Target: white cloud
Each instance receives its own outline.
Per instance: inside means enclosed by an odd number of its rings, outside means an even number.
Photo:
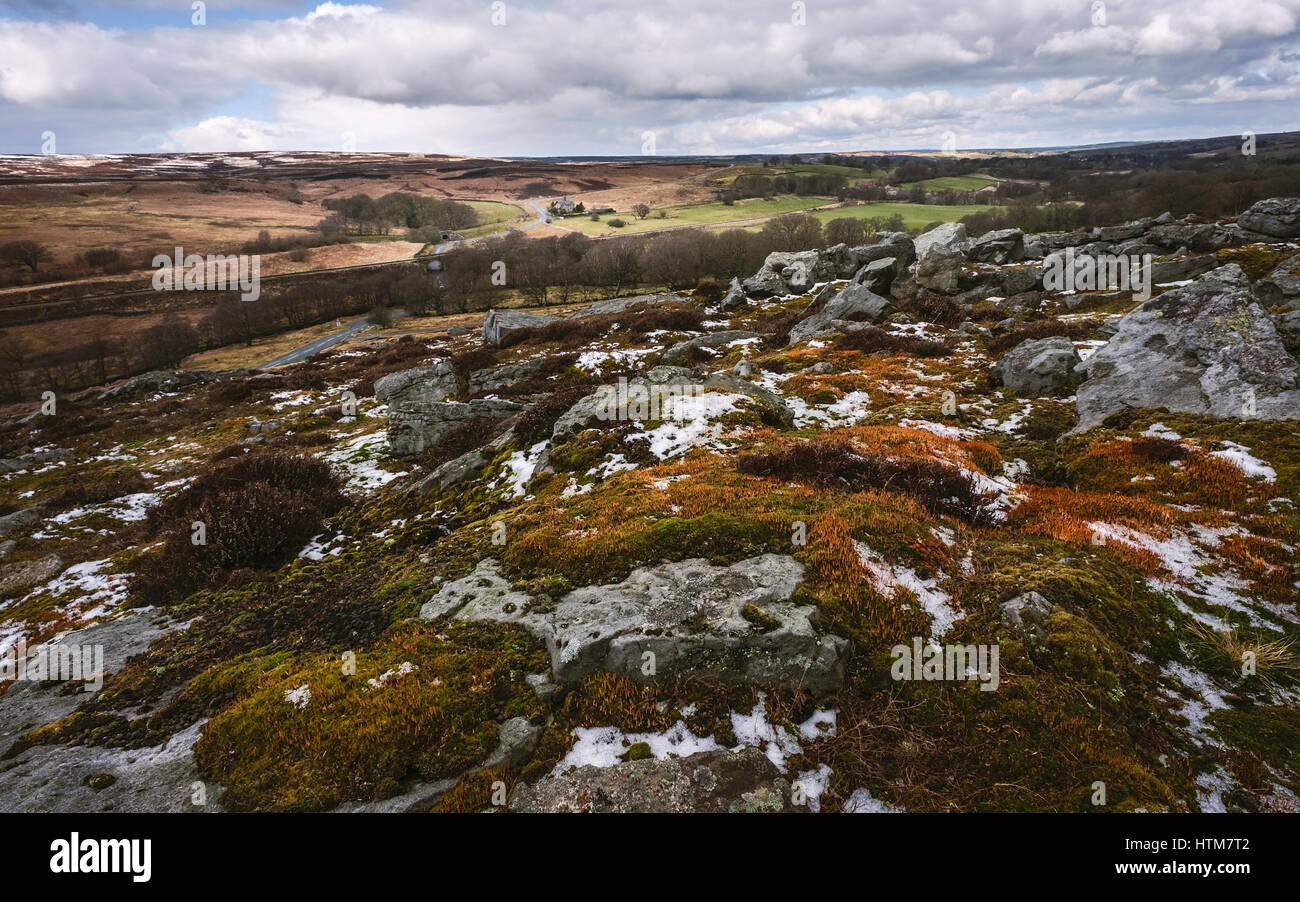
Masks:
[[[401,0],[386,5],[326,2],[301,15],[233,21],[210,16],[206,28],[113,28],[81,23],[0,21],[0,150],[30,150],[29,123],[51,121],[92,150],[140,149],[140,143],[191,149],[338,147],[343,130],[354,131],[363,149],[447,150],[499,154],[637,153],[642,130],[656,130],[662,153],[818,147],[904,147],[955,131],[966,147],[1040,136],[1048,143],[1076,143],[1084,130],[1114,140],[1181,126],[1187,134],[1237,129],[1248,111],[1259,132],[1292,126],[1300,42],[1300,0],[1111,0],[1104,28],[1091,25],[1089,5],[1071,0],[937,0],[909,4],[823,0],[808,7],[806,26],[792,25],[782,4],[725,0],[664,0],[632,9],[617,0],[569,0],[507,5],[507,25],[493,26],[490,3],[441,4]],[[1095,119],[1079,122],[1079,110],[1096,111]]]

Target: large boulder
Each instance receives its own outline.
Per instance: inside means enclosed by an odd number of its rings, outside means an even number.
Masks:
[[[42,519],[40,507],[33,506],[15,511],[0,518],[0,540],[26,535],[35,529]]]
[[[962,223],[945,223],[920,236],[915,242],[916,260],[913,269],[915,280],[921,287],[944,293],[956,293],[961,275],[968,242],[965,227]]]
[[[1041,395],[1054,393],[1066,387],[1074,377],[1074,369],[1081,361],[1072,342],[1067,338],[1059,336],[1026,340],[1016,345],[999,360],[997,366],[1003,385],[1020,393],[1030,395]]]
[[[1114,337],[1075,369],[1088,377],[1078,390],[1079,431],[1091,429],[1113,413],[1128,408],[1163,407],[1173,411],[1233,418],[1300,419],[1300,366],[1283,345],[1273,321],[1253,296],[1248,278],[1236,264],[1230,264],[1211,271],[1189,285],[1156,296],[1122,318]]]
[[[522,412],[527,406],[513,401],[493,399],[474,399],[467,402],[455,402],[459,390],[458,379],[450,362],[444,359],[429,365],[389,374],[376,381],[374,394],[388,406],[388,442],[394,454],[407,457],[418,455],[452,429],[474,419],[505,419]]]
[[[801,687],[812,693],[830,692],[841,683],[848,642],[840,637],[819,634],[810,622],[816,609],[790,600],[803,579],[803,565],[788,556],[767,554],[726,566],[715,566],[700,558],[636,569],[621,583],[579,588],[550,605],[513,588],[493,559],[484,559],[470,576],[445,584],[419,612],[426,620],[450,616],[458,620],[519,623],[547,644],[555,677],[567,682],[602,670],[643,682],[678,673],[707,674],[725,681]]]
[[[481,335],[484,343],[493,346],[500,345],[503,337],[514,331],[541,327],[560,318],[555,316],[528,313],[522,311],[490,309],[484,318]]]
[[[1001,264],[1016,262],[1025,258],[1025,237],[1023,231],[1017,228],[1010,228],[986,232],[971,243],[967,253],[971,261]]]
[[[590,316],[613,314],[625,312],[635,307],[649,307],[658,306],[666,303],[683,302],[684,298],[678,295],[669,293],[655,293],[649,294],[606,299],[594,302],[586,307],[572,313],[568,318],[578,319]]]
[[[768,757],[757,747],[746,746],[738,750],[709,750],[682,758],[628,760],[606,768],[588,764],[517,787],[508,801],[509,812],[534,813],[748,813],[793,811],[790,784]]]
[[[804,318],[791,328],[788,342],[791,346],[824,332],[842,331],[842,324],[848,322],[876,322],[894,309],[893,301],[889,298],[876,294],[863,284],[850,284],[825,303],[821,310]]]
[[[1238,217],[1238,224],[1241,228],[1272,237],[1286,239],[1300,237],[1300,198],[1269,198],[1256,203]]]

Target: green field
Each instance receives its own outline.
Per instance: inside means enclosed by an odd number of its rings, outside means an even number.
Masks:
[[[600,221],[593,221],[586,215],[570,217],[555,221],[561,226],[594,236],[603,237],[622,234],[632,234],[692,226],[714,226],[731,222],[750,220],[806,210],[834,202],[832,197],[816,197],[779,196],[771,199],[751,198],[739,200],[730,206],[717,202],[703,204],[670,206],[652,209],[651,213],[645,220],[638,220],[633,213],[624,211],[603,215]],[[608,225],[610,219],[621,219],[627,224],[620,229]],[[666,213],[665,218],[657,218],[660,208]]]
[[[471,238],[500,231],[516,219],[521,223],[533,217],[523,208],[514,204],[493,201],[473,200],[458,201],[474,208],[478,216],[478,225],[460,232],[463,236]]]
[[[932,222],[940,221],[945,222],[958,220],[965,216],[992,209],[991,205],[944,205],[889,203],[878,203],[844,207],[821,211],[812,214],[824,224],[834,219],[847,217],[860,218],[888,217],[897,213],[903,217],[904,227],[908,229],[919,229]]]
[[[951,176],[934,178],[905,184],[901,187],[910,188],[919,185],[929,191],[951,190],[956,191],[974,191],[992,185],[998,184],[999,180],[989,176],[974,174],[967,176]]]

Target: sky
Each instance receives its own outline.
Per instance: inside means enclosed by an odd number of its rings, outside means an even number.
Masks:
[[[0,154],[348,150],[519,156],[845,152],[858,150],[1024,148],[1300,130],[1300,0],[772,0],[384,0],[308,3],[291,0],[121,0],[0,0]]]

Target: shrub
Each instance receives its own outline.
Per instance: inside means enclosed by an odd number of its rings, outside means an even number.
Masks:
[[[949,513],[975,523],[989,522],[973,476],[954,466],[930,459],[898,459],[879,454],[864,454],[846,442],[796,444],[778,451],[744,453],[737,458],[736,467],[742,473],[791,480],[802,480],[833,488],[869,488],[901,492],[914,498],[934,514]]]
[[[623,228],[626,224],[625,220],[618,218],[615,218],[608,220],[608,225],[614,228]]]
[[[923,294],[898,302],[897,309],[907,313],[920,320],[952,327],[958,325],[967,318],[967,308],[959,299],[947,296],[934,294]]]
[[[837,350],[855,350],[869,353],[879,351],[907,354],[918,357],[941,357],[951,353],[951,348],[942,342],[908,335],[894,334],[873,326],[869,326],[845,334],[837,340],[835,346]]]
[[[146,603],[164,603],[184,597],[201,588],[219,586],[247,570],[272,570],[292,559],[308,540],[321,531],[324,520],[345,504],[340,485],[327,463],[314,457],[280,452],[255,452],[235,459],[198,479],[150,511],[146,524],[153,535],[164,535],[163,548],[143,558],[132,586]],[[204,523],[205,544],[193,544],[192,523]]]

